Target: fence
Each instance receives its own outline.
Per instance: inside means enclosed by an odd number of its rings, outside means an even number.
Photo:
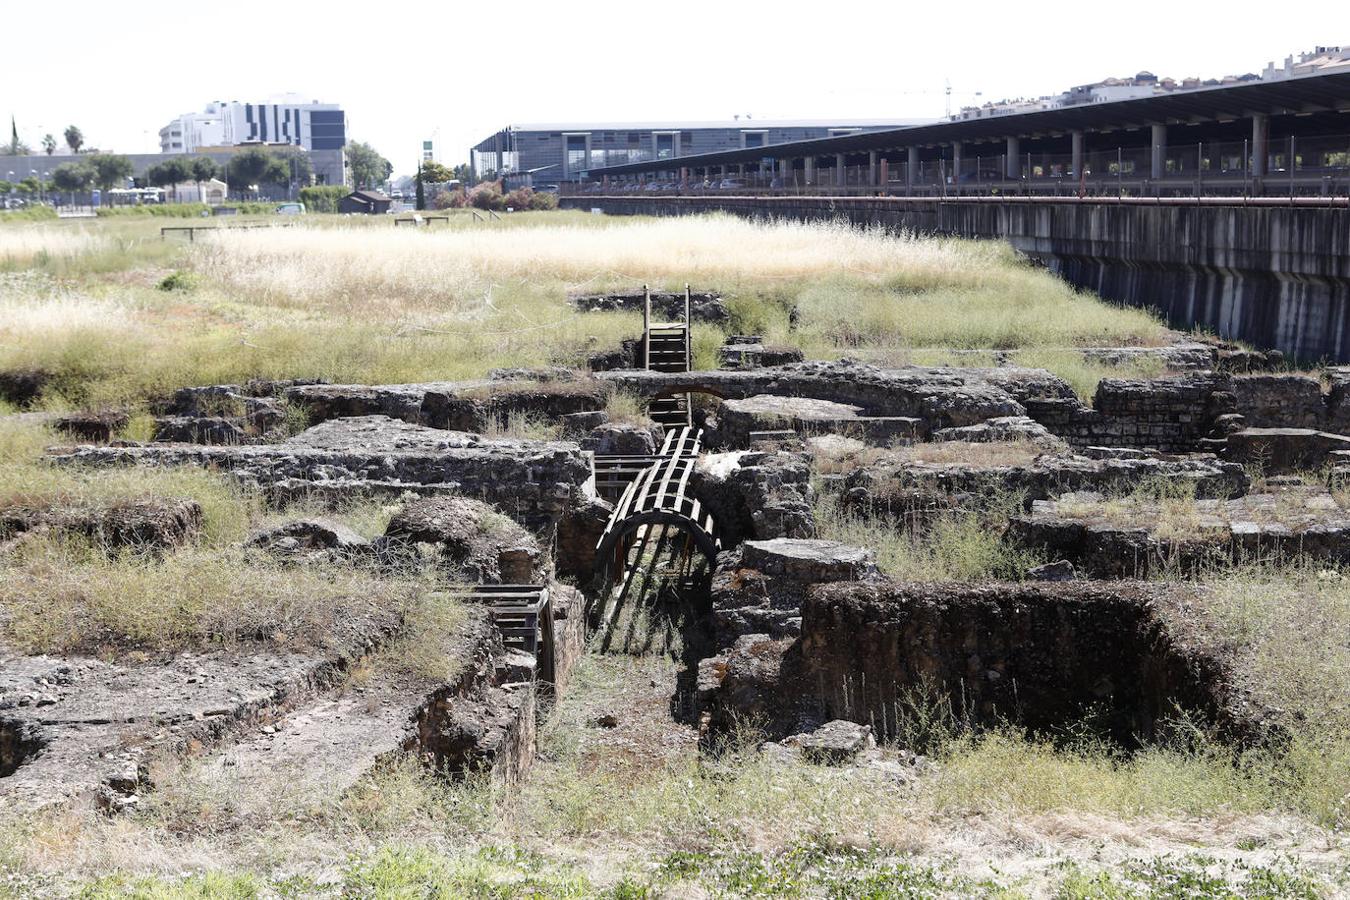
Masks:
[[[1079,172],[1073,154],[1029,152],[1012,157],[1005,154],[955,156],[948,147],[946,157],[910,163],[879,154],[876,164],[837,166],[835,156],[809,158],[788,172],[764,163],[678,169],[660,174],[572,182],[560,185],[564,195],[645,193],[866,194],[886,193],[938,196],[1013,193],[1096,196],[1344,196],[1350,193],[1350,135],[1271,139],[1262,159],[1252,152],[1251,141],[1175,144],[1160,148],[1155,165],[1154,148],[1134,146],[1084,151]]]

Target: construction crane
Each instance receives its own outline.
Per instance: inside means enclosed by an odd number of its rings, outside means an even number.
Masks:
[[[949,79],[944,79],[944,86],[942,92],[945,102],[945,117],[950,119],[952,114],[952,96],[974,98],[983,97],[983,91],[958,91],[954,90]],[[919,91],[906,91],[900,92],[905,95],[931,96],[939,92],[930,90],[921,90]]]

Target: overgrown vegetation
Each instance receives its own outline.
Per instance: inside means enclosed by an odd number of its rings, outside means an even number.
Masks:
[[[214,231],[185,248],[146,229],[112,235],[84,227],[0,229],[0,266],[33,266],[62,280],[45,296],[26,291],[0,291],[0,370],[35,369],[52,373],[51,399],[74,405],[134,401],[184,385],[294,376],[375,383],[478,376],[491,366],[581,364],[589,351],[613,346],[636,331],[636,313],[579,314],[565,301],[568,291],[598,291],[650,282],[655,288],[680,289],[686,281],[720,290],[732,300],[732,331],[762,331],[770,342],[796,344],[817,357],[871,348],[1076,346],[1091,343],[1148,344],[1163,340],[1165,329],[1144,313],[1107,306],[1018,261],[999,244],[893,237],[827,225],[757,224],[724,217],[670,220],[623,220],[561,212],[540,216],[520,212],[488,225],[455,215],[450,224],[422,230],[379,228],[365,222],[334,227],[317,217],[284,231]],[[133,280],[93,281],[88,276],[137,264],[175,265],[202,278],[191,299],[157,296]],[[695,330],[695,353],[700,365],[712,364],[725,331],[703,325]]]

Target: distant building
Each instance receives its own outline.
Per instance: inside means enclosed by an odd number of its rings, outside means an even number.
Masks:
[[[251,103],[217,101],[208,104],[202,112],[181,114],[159,130],[161,152],[175,154],[198,152],[202,148],[254,143],[267,144],[285,144],[309,150],[341,150],[346,144],[346,116],[339,105],[309,101],[291,95],[273,102]]]
[[[726,122],[589,123],[526,124],[509,126],[471,148],[471,164],[476,174],[493,173],[507,177],[508,187],[523,185],[544,185],[577,180],[582,172],[593,168],[733,149],[768,147],[774,144],[885,129],[932,121],[923,119],[881,119],[809,121],[757,121],[747,116]]]
[[[1302,52],[1296,57],[1292,55],[1286,57],[1283,65],[1277,67],[1273,62],[1268,63],[1261,76],[1262,80],[1270,81],[1335,71],[1339,69],[1350,71],[1350,46],[1318,46],[1312,51]]]
[[[366,190],[357,190],[339,200],[338,205],[338,212],[346,214],[382,214],[387,212],[392,201],[390,197],[378,191]]]

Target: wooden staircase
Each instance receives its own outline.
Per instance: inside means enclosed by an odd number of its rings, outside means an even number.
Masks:
[[[686,372],[691,371],[690,286],[686,284],[682,321],[652,322],[651,291],[644,285],[644,327],[643,352],[645,369],[659,372]],[[648,407],[648,417],[667,430],[683,428],[692,425],[689,394],[679,394],[668,397],[659,397],[652,400]]]

